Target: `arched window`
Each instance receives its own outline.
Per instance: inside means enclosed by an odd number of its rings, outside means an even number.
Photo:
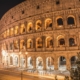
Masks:
[[[40,38],[36,40],[38,41],[37,42],[36,47],[38,48],[42,48],[42,39]]]
[[[20,32],[21,34],[25,32],[25,25],[23,23],[20,27]]]
[[[10,30],[10,36],[13,36],[14,32],[14,29],[12,27]]]
[[[75,45],[75,41],[74,38],[70,38],[69,41],[69,46],[74,46]]]
[[[17,40],[15,41],[14,42],[14,49],[19,49],[19,41]]]
[[[65,45],[65,41],[62,37],[60,40],[59,38],[59,45]]]
[[[64,25],[63,24],[63,20],[64,19],[61,18],[57,19],[57,22],[58,26]]]
[[[41,30],[42,26],[42,23],[39,19],[36,23],[36,30]]]
[[[48,28],[52,28],[52,20],[51,19],[47,19],[45,22],[46,30]]]
[[[10,50],[14,49],[13,48],[13,43],[10,43]]]
[[[74,25],[75,24],[74,19],[73,17],[68,17],[67,22],[68,25]]]
[[[17,25],[15,28],[15,34],[16,36],[19,32],[19,27]]]
[[[32,23],[28,23],[28,26],[27,31],[30,32],[31,32],[33,28],[33,24]]]
[[[31,39],[30,38],[27,42],[27,48],[33,48],[33,43]]]
[[[24,40],[21,40],[20,43],[20,49],[24,49],[25,45]]]
[[[50,37],[46,39],[46,47],[48,48],[52,48],[53,46],[53,39]]]

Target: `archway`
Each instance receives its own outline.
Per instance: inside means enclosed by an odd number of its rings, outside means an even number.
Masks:
[[[77,57],[76,56],[72,56],[70,60],[71,66],[71,68],[76,68],[77,67],[75,62],[76,62]]]
[[[13,65],[13,58],[14,57],[10,56],[10,65]]]
[[[18,57],[16,55],[14,58],[15,62],[15,66],[19,65],[18,64]]]
[[[63,71],[66,70],[66,58],[64,56],[60,56],[59,58],[58,65],[59,70],[62,70],[60,71],[64,70]]]
[[[33,69],[33,61],[32,57],[29,57],[27,62],[28,64],[28,69]]]
[[[36,67],[38,70],[42,70],[43,68],[43,59],[40,57],[39,56],[36,60]]]
[[[54,59],[52,57],[48,57],[46,60],[46,65],[48,70],[54,70]]]

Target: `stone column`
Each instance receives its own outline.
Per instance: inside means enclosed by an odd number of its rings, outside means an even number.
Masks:
[[[67,70],[70,70],[71,66],[69,58],[67,58],[66,61],[66,66]]]
[[[58,60],[55,56],[54,63],[54,70],[58,70]]]
[[[43,57],[43,70],[46,70],[46,59],[47,58]]]
[[[44,36],[42,36],[42,41],[43,47],[43,51],[45,51],[46,46],[45,43],[46,45],[45,41],[46,37]]]
[[[25,54],[25,68],[27,68],[27,54]]]
[[[33,65],[35,71],[36,68],[36,57],[34,55],[33,60]]]

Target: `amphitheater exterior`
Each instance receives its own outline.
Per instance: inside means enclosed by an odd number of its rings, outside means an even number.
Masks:
[[[77,53],[80,52],[80,0],[25,0],[25,1],[19,4],[8,11],[7,11],[1,19],[0,22],[0,48],[1,62],[4,66],[5,67],[21,67],[21,68],[33,70],[33,69],[38,70],[68,70],[72,67],[75,67],[75,61],[77,57]]]

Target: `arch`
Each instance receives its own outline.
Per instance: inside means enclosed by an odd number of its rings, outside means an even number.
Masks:
[[[75,42],[74,38],[69,38],[69,46],[75,46]]]
[[[58,44],[58,46],[64,46],[65,44],[65,40],[63,35],[59,35],[57,38]]]
[[[15,40],[14,43],[14,49],[19,49],[19,40]]]
[[[54,59],[51,57],[47,57],[46,62],[47,69],[52,70],[54,70]]]
[[[17,66],[19,61],[18,60],[18,56],[15,56],[14,58],[15,62],[15,66]]]
[[[36,41],[36,48],[42,48],[43,43],[42,38],[37,38]]]
[[[33,68],[33,61],[32,57],[28,57],[27,64],[28,62],[28,68],[31,69]]]
[[[32,39],[28,39],[27,44],[27,48],[30,49],[28,48],[33,48],[33,40]]]
[[[67,24],[70,25],[75,25],[75,21],[73,16],[69,16],[67,19]]]
[[[53,38],[51,37],[47,37],[46,40],[46,47],[48,48],[52,48],[53,46]]]
[[[60,38],[62,39],[59,39],[59,45],[65,45],[65,42],[64,38]]]
[[[16,36],[19,32],[19,27],[17,26],[15,26],[15,34]]]
[[[32,22],[29,22],[27,26],[27,31],[30,32],[32,31],[33,27],[33,26]]]
[[[25,44],[24,40],[20,40],[20,49],[24,49],[25,45]]]
[[[43,68],[43,59],[41,57],[37,57],[36,62],[36,68],[40,70],[44,69]]]
[[[42,24],[41,20],[37,20],[36,23],[36,30],[41,30],[42,28]]]
[[[63,24],[63,19],[62,18],[58,18],[57,20],[57,24],[58,26],[62,26]]]
[[[11,41],[10,46],[10,48],[8,49],[13,50],[13,43]]]
[[[52,28],[52,19],[49,18],[45,20],[45,28],[47,29],[48,28]]]
[[[9,34],[10,30],[8,28],[7,30],[7,37],[9,37]]]
[[[23,24],[21,24],[20,28],[20,32],[21,34],[25,32],[25,25]]]
[[[10,28],[10,36],[13,36],[14,34],[14,29],[12,28]]]
[[[66,58],[64,56],[60,56],[59,59],[58,64],[59,70],[66,70]]]
[[[77,56],[73,56],[70,58],[71,68],[76,68],[77,67],[76,64]]]

